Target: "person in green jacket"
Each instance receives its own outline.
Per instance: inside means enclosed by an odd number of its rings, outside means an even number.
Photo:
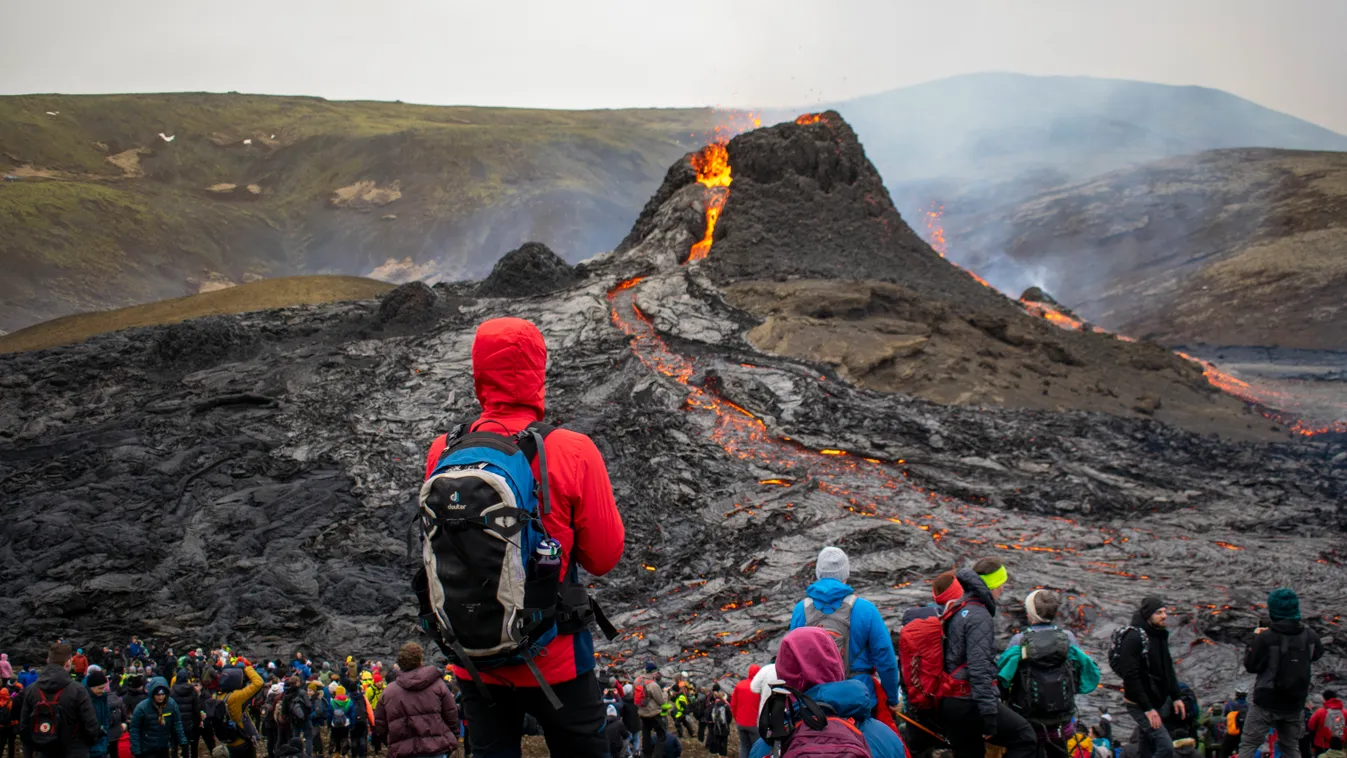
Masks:
[[[671,700],[673,717],[677,733],[679,737],[691,736],[695,733],[687,721],[690,705],[685,688],[681,684],[674,687]]]
[[[1025,598],[1025,610],[1031,626],[1013,637],[998,662],[1000,684],[1010,693],[1010,706],[1029,721],[1039,741],[1040,749],[1050,755],[1064,755],[1073,732],[1072,722],[1076,712],[1075,695],[1093,692],[1101,681],[1098,665],[1078,646],[1074,633],[1057,627],[1054,622],[1061,603],[1054,592],[1039,589],[1032,592]]]

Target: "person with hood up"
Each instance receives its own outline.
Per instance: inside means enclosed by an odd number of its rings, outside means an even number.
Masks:
[[[8,685],[9,682],[15,678],[14,672],[7,653],[0,653],[0,686]]]
[[[1097,688],[1101,677],[1098,666],[1078,645],[1074,634],[1054,625],[1061,603],[1056,594],[1046,589],[1036,589],[1025,598],[1024,605],[1030,627],[1012,637],[998,662],[999,681],[1010,695],[1010,706],[1029,721],[1045,754],[1059,755],[1070,752],[1068,748],[1076,713],[1074,695],[1090,693]],[[1059,683],[1069,685],[1072,697],[1059,703],[1051,695],[1043,696],[1040,691],[1061,690],[1050,685]]]
[[[1254,641],[1245,655],[1245,669],[1257,677],[1252,694],[1252,703],[1245,720],[1239,751],[1239,758],[1252,758],[1269,729],[1275,729],[1282,758],[1300,758],[1299,742],[1306,725],[1302,712],[1312,683],[1311,664],[1323,656],[1323,647],[1317,633],[1302,624],[1298,595],[1290,588],[1277,588],[1268,595],[1269,627],[1256,629]]]
[[[176,747],[186,748],[187,740],[182,721],[182,716],[176,704],[170,697],[170,686],[164,678],[156,676],[148,682],[149,697],[137,706],[130,719],[129,729],[132,755],[136,758],[167,758],[172,754],[177,755]]]
[[[1317,755],[1331,749],[1331,740],[1335,737],[1347,737],[1347,708],[1334,690],[1325,690],[1323,694],[1323,704],[1315,710],[1308,722],[1308,728],[1313,737],[1313,748]]]
[[[21,705],[18,728],[26,756],[43,756],[47,758],[88,758],[90,750],[103,735],[88,691],[70,677],[72,649],[62,642],[50,646],[47,664],[41,671],[33,685],[25,688]],[[34,710],[39,703],[52,704],[59,712],[60,721],[73,732],[61,740],[59,745],[47,748],[34,744]]]
[[[423,651],[419,644],[409,641],[398,653],[398,663],[402,671],[397,680],[386,688],[374,714],[374,732],[388,743],[388,758],[414,758],[452,754],[458,748],[459,714],[454,697],[434,666],[422,666]],[[479,751],[484,756],[509,755],[510,751],[492,748]],[[600,756],[607,756],[606,739]],[[516,711],[514,716],[522,722],[522,714]],[[596,730],[596,737],[604,739],[600,731]],[[471,729],[475,733],[478,725],[474,722]],[[552,750],[553,755],[566,755]]]
[[[1136,631],[1128,629],[1122,636],[1114,656],[1117,662],[1115,672],[1123,679],[1125,704],[1129,714],[1137,724],[1141,758],[1174,758],[1173,738],[1164,721],[1175,715],[1179,721],[1186,720],[1187,715],[1169,647],[1169,633],[1166,626],[1168,616],[1164,601],[1155,595],[1143,599],[1130,624]]]
[[[891,637],[880,613],[871,601],[859,597],[847,583],[849,576],[849,557],[838,547],[827,546],[820,552],[816,562],[816,582],[807,587],[805,599],[795,605],[790,624],[790,630],[808,626],[820,626],[826,629],[845,624],[849,630],[849,640],[845,641],[849,666],[847,675],[861,681],[871,695],[870,709],[874,709],[881,699],[875,690],[874,678],[877,677],[888,701],[896,703],[899,690],[899,668]]]
[[[870,691],[860,679],[847,678],[840,652],[832,635],[819,627],[804,627],[788,633],[781,643],[776,662],[777,673],[784,686],[797,690],[824,708],[829,718],[824,730],[817,732],[800,723],[792,740],[808,739],[817,754],[826,746],[830,753],[839,756],[872,756],[876,758],[906,758],[907,753],[902,741],[890,727],[871,716]],[[751,749],[750,758],[764,758],[772,753],[772,747],[760,738]]]
[[[185,668],[178,671],[170,691],[171,696],[178,708],[181,717],[183,730],[188,740],[184,758],[197,758],[199,742],[202,735],[201,721],[204,708],[198,685],[192,681],[189,673]]]
[[[83,682],[89,693],[97,719],[103,734],[100,738],[89,750],[90,758],[103,758],[108,755],[111,746],[116,745],[126,727],[127,715],[124,704],[120,697],[110,691],[106,674],[100,669],[93,666]]]
[[[579,758],[600,758],[608,753],[602,730],[606,715],[596,674],[592,633],[586,628],[574,634],[558,635],[534,660],[544,680],[566,707],[554,711],[527,665],[494,668],[483,672],[496,707],[489,707],[466,670],[455,667],[454,676],[464,683],[462,707],[470,724],[474,751],[487,755],[493,750],[519,750],[520,712],[531,713],[540,722],[551,753]],[[545,455],[533,460],[534,478],[540,478],[539,460],[545,456],[552,509],[541,517],[547,534],[561,545],[561,577],[570,575],[575,563],[594,576],[603,576],[614,568],[623,554],[625,534],[603,457],[588,435],[558,428],[544,438]],[[476,331],[471,353],[474,388],[483,413],[467,429],[515,434],[545,417],[547,347],[542,334],[534,324],[517,318],[497,318],[483,322]],[[428,480],[447,444],[445,435],[433,442],[425,465]]]
[[[624,723],[616,705],[609,705],[606,710],[606,719],[605,732],[608,743],[608,754],[610,758],[622,758],[628,749],[630,742],[631,732]]]
[[[16,749],[16,733],[18,717],[17,705],[12,699],[8,687],[0,687],[0,758],[17,758]]]
[[[995,619],[999,597],[1006,587],[1008,576],[1006,566],[993,559],[981,559],[971,568],[959,569],[953,577],[943,576],[950,583],[940,597],[960,595],[946,605],[946,613],[951,614],[945,624],[944,669],[954,680],[968,683],[963,693],[943,697],[939,705],[939,719],[955,758],[983,758],[986,742],[1006,748],[1006,758],[1033,758],[1039,749],[1033,728],[1025,719],[1000,701],[996,666]]]
[[[31,667],[26,665],[16,678],[21,688],[26,691],[31,688],[41,675]]]
[[[729,704],[737,728],[740,754],[746,756],[758,739],[758,717],[762,700],[759,695],[754,693],[752,686],[754,679],[763,668],[757,664],[753,664],[748,667],[747,678],[739,681],[731,692]]]

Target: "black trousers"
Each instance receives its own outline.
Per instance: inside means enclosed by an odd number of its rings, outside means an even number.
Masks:
[[[487,686],[495,706],[488,706],[475,683],[465,682],[459,703],[470,726],[469,737],[473,754],[482,758],[518,758],[521,754],[523,714],[530,714],[539,721],[550,755],[571,758],[607,758],[606,711],[598,682],[592,671],[564,683],[552,685],[553,690],[565,707],[555,711],[540,689],[535,687]]]
[[[941,701],[939,710],[943,734],[950,745],[954,758],[985,758],[984,732],[986,725],[975,701],[961,698],[946,698]],[[1032,727],[1025,719],[1005,705],[999,703],[995,728],[989,741],[1004,748],[1006,752],[1005,758],[1036,758],[1038,751],[1038,742]]]
[[[256,752],[253,742],[249,739],[244,739],[240,744],[227,747],[231,758],[256,758]]]
[[[657,755],[662,757],[664,748],[663,746],[667,733],[666,723],[663,714],[652,717],[642,717],[642,730],[641,745],[643,758],[652,758]]]
[[[369,730],[367,721],[362,720],[354,723],[350,728],[349,740],[350,744],[350,751],[352,758],[365,758],[368,751],[368,738]]]
[[[0,758],[4,758],[6,755],[10,758],[17,758],[16,745],[17,727],[8,727],[0,729]]]

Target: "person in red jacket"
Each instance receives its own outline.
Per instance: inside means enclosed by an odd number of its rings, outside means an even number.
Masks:
[[[72,669],[78,678],[83,678],[87,673],[90,664],[88,659],[83,652],[81,647],[71,659]]]
[[[1330,749],[1330,741],[1336,736],[1342,739],[1343,733],[1334,734],[1334,728],[1338,727],[1347,728],[1347,709],[1333,690],[1325,690],[1323,694],[1324,704],[1314,712],[1308,723],[1309,731],[1313,738],[1314,755],[1317,755]],[[1337,711],[1341,715],[1332,715],[1332,711]]]
[[[588,629],[572,635],[560,635],[534,659],[546,681],[564,705],[554,711],[525,664],[481,670],[481,674],[496,705],[488,706],[475,686],[463,687],[460,705],[472,729],[468,732],[473,754],[485,758],[519,755],[524,712],[539,720],[551,755],[581,758],[607,757],[606,710],[595,673],[594,642]],[[614,568],[623,554],[625,534],[602,455],[588,435],[558,428],[544,439],[552,509],[542,517],[548,535],[561,543],[563,577],[574,560],[591,575],[602,576]],[[468,429],[513,434],[544,418],[547,351],[542,334],[534,324],[517,318],[494,318],[479,325],[471,352],[475,392],[483,413]],[[447,443],[442,435],[433,442],[426,463],[426,479],[430,477]],[[460,682],[472,681],[467,671],[455,666],[454,675]],[[539,461],[533,460],[534,476],[540,478]]]
[[[754,664],[749,666],[747,678],[738,682],[731,693],[730,708],[737,726],[741,756],[748,756],[754,744],[760,738],[758,730],[760,695],[751,690],[751,683],[761,669],[760,665]]]

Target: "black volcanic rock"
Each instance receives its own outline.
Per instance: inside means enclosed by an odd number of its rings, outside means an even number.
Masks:
[[[509,252],[499,260],[488,277],[478,286],[477,293],[482,296],[493,297],[524,297],[544,294],[568,287],[578,279],[575,270],[543,243],[528,242]]]
[[[385,294],[381,299],[377,319],[383,324],[421,325],[433,321],[436,317],[437,294],[431,287],[420,281],[413,281],[399,286]]]

